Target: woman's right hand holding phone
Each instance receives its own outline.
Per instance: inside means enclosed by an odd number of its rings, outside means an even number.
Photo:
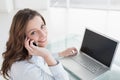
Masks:
[[[36,46],[33,44],[34,42],[35,41],[28,38],[26,38],[25,41],[25,47],[28,51],[29,55],[32,55],[39,56],[43,57],[45,61],[46,61],[49,66],[55,65],[57,62],[52,56],[50,52],[45,48],[37,46]]]

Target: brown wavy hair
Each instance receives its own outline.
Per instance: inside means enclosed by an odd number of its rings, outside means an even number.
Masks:
[[[4,51],[2,55],[4,59],[2,65],[1,69],[1,73],[5,79],[11,78],[10,77],[10,76],[8,72],[9,72],[13,63],[17,61],[27,60],[31,58],[32,57],[28,55],[28,51],[27,50],[24,46],[24,41],[26,36],[25,33],[26,27],[28,22],[36,16],[40,16],[46,26],[46,23],[44,19],[41,14],[34,10],[32,10],[27,8],[25,9],[19,10],[15,15],[13,18],[11,26],[9,33],[9,38],[6,44],[6,49],[5,53]]]

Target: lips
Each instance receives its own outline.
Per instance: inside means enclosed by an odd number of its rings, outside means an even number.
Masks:
[[[45,39],[38,41],[39,43],[43,43],[47,41],[46,37]]]

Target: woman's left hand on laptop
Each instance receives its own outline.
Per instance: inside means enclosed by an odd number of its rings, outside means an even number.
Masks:
[[[72,48],[67,48],[67,49],[59,53],[59,56],[62,57],[68,57],[77,55],[78,51],[75,47],[70,47]]]

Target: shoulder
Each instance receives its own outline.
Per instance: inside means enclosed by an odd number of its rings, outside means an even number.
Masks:
[[[24,69],[28,68],[28,67],[33,65],[33,63],[29,62],[25,60],[26,61],[18,61],[13,63],[11,67],[11,70],[16,70],[14,69],[18,70],[22,71],[19,69]]]
[[[28,68],[35,66],[34,63],[29,62],[25,60],[26,61],[21,61],[13,63],[11,67],[11,70],[10,71],[14,74],[15,74],[27,71],[28,70],[30,69]]]
[[[34,62],[30,62],[26,60],[25,61],[21,61],[13,63],[11,67],[10,74],[11,78],[13,78],[13,80],[19,80],[19,79],[23,80],[21,79],[26,80],[23,78],[29,78],[29,77],[34,75],[34,74],[38,73],[38,70],[40,75],[42,71],[42,69],[41,68],[37,66]],[[32,73],[32,74],[31,75],[31,73]],[[27,76],[26,77],[26,75],[27,75]]]
[[[21,72],[22,71],[26,71],[30,69],[30,68],[37,67],[38,63],[38,61],[43,62],[42,59],[38,58],[40,57],[33,56],[30,60],[16,61],[18,62],[13,63],[11,67],[11,71],[14,71],[12,72],[16,71]]]

